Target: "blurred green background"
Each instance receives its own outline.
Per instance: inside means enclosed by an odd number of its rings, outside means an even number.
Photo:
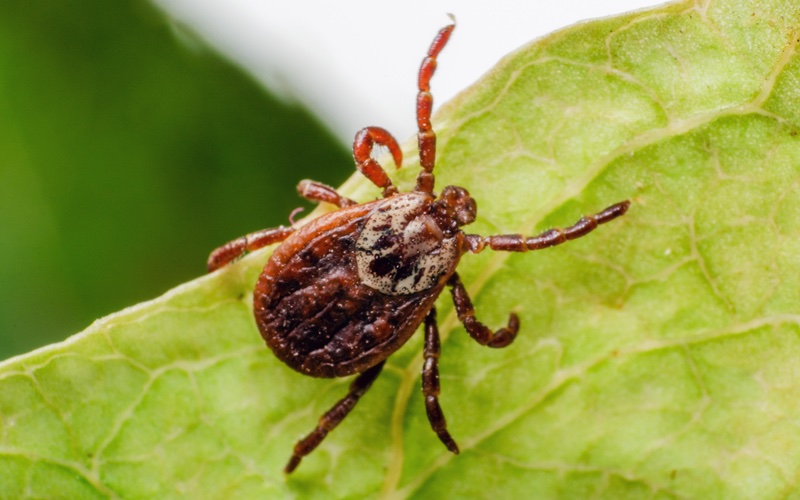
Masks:
[[[138,1],[31,2],[26,0],[6,0],[0,4],[0,360],[77,333],[99,317],[150,298],[204,273],[206,256],[213,248],[249,231],[285,223],[292,208],[308,205],[295,194],[294,186],[302,178],[312,178],[337,186],[354,170],[347,147],[337,142],[307,111],[274,99],[248,76],[171,22],[149,3]]]

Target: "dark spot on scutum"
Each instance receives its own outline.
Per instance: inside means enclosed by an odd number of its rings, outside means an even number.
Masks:
[[[416,287],[420,282],[422,278],[428,269],[431,269],[428,267],[423,267],[419,268],[414,278],[413,286]]]
[[[400,237],[400,235],[393,233],[389,233],[380,236],[375,243],[373,249],[377,251],[386,249],[391,247],[395,245]]]
[[[410,276],[414,273],[418,259],[419,258],[407,258],[401,261],[402,264],[397,267],[397,272],[394,278],[398,281],[402,280]]]
[[[382,277],[386,276],[391,272],[397,268],[400,262],[400,257],[393,254],[389,254],[377,258],[370,262],[370,271],[376,275]]]

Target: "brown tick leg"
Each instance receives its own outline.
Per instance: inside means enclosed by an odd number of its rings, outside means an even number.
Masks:
[[[337,206],[340,208],[348,207],[356,205],[356,202],[348,198],[341,196],[334,188],[318,182],[306,179],[301,181],[297,187],[297,191],[302,197],[311,201],[320,202],[326,202]]]
[[[360,374],[351,384],[347,395],[339,401],[327,412],[321,417],[315,430],[296,443],[291,457],[284,469],[287,474],[293,472],[301,462],[302,458],[311,453],[321,442],[350,412],[359,400],[370,387],[381,371],[385,362],[381,362]]]
[[[597,214],[583,217],[575,224],[564,229],[554,228],[532,237],[525,237],[519,234],[499,235],[484,237],[476,235],[466,235],[467,250],[473,253],[479,253],[487,246],[493,250],[500,251],[506,251],[523,252],[541,249],[561,244],[567,241],[579,238],[588,234],[599,226],[625,214],[630,206],[630,201],[626,200],[611,206]]]
[[[291,227],[282,227],[261,230],[241,237],[226,244],[216,249],[210,254],[207,264],[208,272],[212,272],[243,256],[247,253],[271,244],[283,241],[296,230]]]
[[[375,144],[386,146],[390,152],[397,168],[400,168],[402,161],[402,153],[397,142],[389,132],[379,127],[366,127],[358,132],[355,137],[353,147],[353,153],[357,169],[378,187],[382,188],[384,197],[395,194],[399,191],[392,183],[383,168],[371,155]]]
[[[519,319],[515,313],[510,313],[507,326],[494,332],[476,319],[473,305],[457,273],[453,273],[448,281],[458,317],[471,337],[482,345],[494,348],[506,347],[514,341],[519,329]]]
[[[433,103],[433,98],[430,92],[430,81],[435,71],[437,64],[437,56],[446,44],[456,24],[452,24],[443,28],[438,32],[421,64],[418,76],[418,92],[416,109],[418,130],[418,144],[420,164],[423,170],[418,176],[415,190],[428,193],[432,193],[434,185],[434,178],[433,171],[435,163],[436,147],[436,135],[431,124],[431,115]]]
[[[455,454],[459,454],[459,449],[447,429],[446,421],[438,400],[440,389],[438,365],[440,354],[440,342],[438,329],[436,321],[436,311],[433,307],[426,316],[424,324],[425,332],[424,361],[422,372],[422,389],[425,400],[426,411],[431,427],[448,450]]]

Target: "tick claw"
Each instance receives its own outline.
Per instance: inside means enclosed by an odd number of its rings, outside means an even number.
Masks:
[[[447,445],[447,449],[454,454],[458,455],[460,452],[460,450],[458,446],[455,442],[451,440]]]
[[[302,459],[303,458],[298,456],[294,455],[293,455],[287,464],[284,469],[284,474],[289,474],[293,472],[297,467],[300,463]]]

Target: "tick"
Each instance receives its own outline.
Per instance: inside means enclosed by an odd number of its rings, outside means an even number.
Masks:
[[[289,474],[346,417],[380,374],[387,358],[409,340],[420,325],[424,324],[424,359],[421,384],[430,426],[449,451],[457,454],[460,450],[449,432],[438,399],[440,392],[438,365],[440,346],[434,303],[444,288],[449,286],[457,315],[469,335],[481,345],[500,349],[513,343],[520,325],[517,315],[511,312],[507,325],[494,332],[477,320],[470,298],[455,269],[462,255],[485,250],[525,252],[554,246],[582,236],[627,212],[629,200],[611,206],[564,229],[551,229],[531,238],[517,234],[484,236],[464,233],[460,228],[475,221],[478,205],[464,187],[446,186],[437,197],[434,191],[435,133],[431,124],[432,97],[429,84],[439,55],[456,25],[448,25],[438,32],[421,64],[418,77],[417,116],[420,169],[413,192],[400,193],[371,153],[376,145],[387,147],[399,169],[403,157],[399,145],[389,132],[379,127],[367,127],[356,133],[353,150],[357,169],[382,190],[382,199],[360,204],[337,193],[333,187],[305,179],[298,184],[299,195],[311,201],[333,203],[339,210],[320,216],[302,227],[279,227],[255,232],[225,244],[212,252],[207,263],[211,272],[254,250],[281,241],[262,271],[254,291],[254,312],[257,325],[267,345],[281,361],[300,373],[315,377],[343,377],[357,374],[346,395],[321,417],[316,428],[296,444],[284,471]]]

